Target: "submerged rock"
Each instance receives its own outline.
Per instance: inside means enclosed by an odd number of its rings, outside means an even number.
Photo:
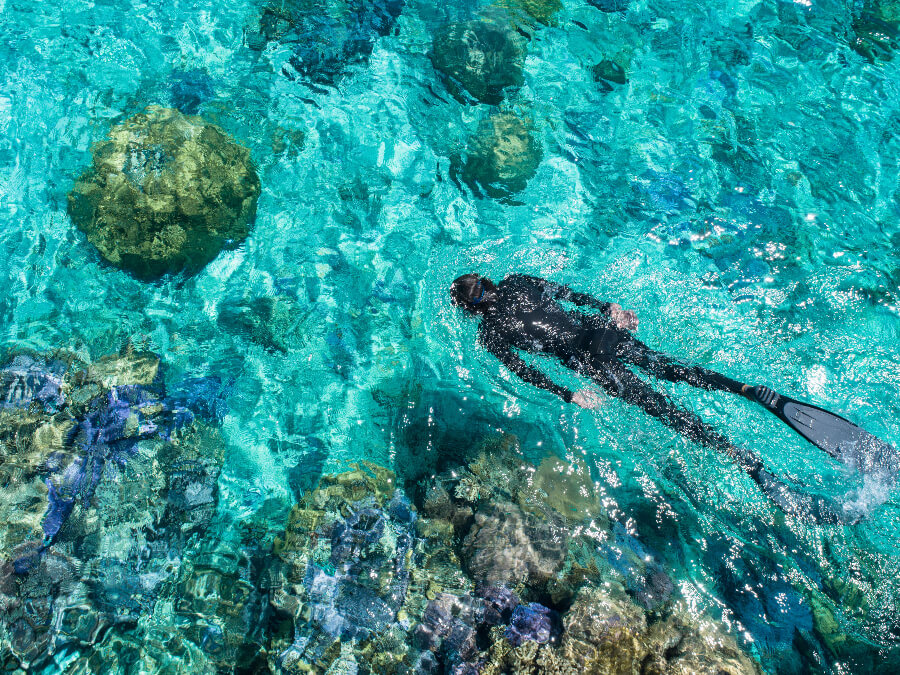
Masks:
[[[466,162],[462,172],[463,179],[476,191],[480,188],[490,197],[501,198],[524,189],[529,181],[535,174],[542,158],[542,149],[529,124],[511,113],[499,113],[482,121],[476,134],[470,139]]]
[[[269,350],[287,352],[291,329],[297,321],[297,310],[286,297],[260,297],[222,305],[217,318],[218,327],[243,336]]]
[[[170,78],[171,84],[171,98],[173,106],[186,115],[196,115],[201,105],[214,97],[212,78],[204,70],[198,69],[173,72]]]
[[[738,646],[732,637],[724,633],[720,627],[707,618],[691,616],[682,609],[672,614],[664,621],[654,623],[650,627],[647,638],[649,655],[644,661],[648,671],[676,675],[702,674],[719,675],[726,673],[732,675],[762,673],[761,669]]]
[[[261,186],[247,149],[237,144],[220,129],[198,117],[189,117],[176,110],[151,105],[147,110],[112,128],[108,140],[92,147],[93,165],[75,184],[68,198],[68,211],[75,224],[108,262],[141,278],[155,278],[165,274],[182,272],[195,273],[216,257],[222,249],[239,243],[245,239],[254,220]]]
[[[611,13],[627,11],[629,0],[587,0],[590,5],[604,12]]]
[[[507,89],[515,90],[524,84],[523,70],[525,51],[522,37],[507,25],[484,20],[475,20],[466,22],[449,24],[435,35],[430,57],[435,68],[443,77],[449,92],[464,104],[472,99],[480,102],[495,105],[501,102]]]
[[[613,91],[615,85],[625,85],[628,81],[626,68],[616,61],[608,59],[604,59],[592,67],[591,72],[593,80],[599,84],[603,92],[606,93]]]
[[[480,583],[511,583],[518,589],[566,605],[584,582],[600,577],[621,583],[640,606],[656,610],[666,605],[671,599],[675,587],[655,555],[618,523],[611,523],[587,467],[580,463],[570,464],[550,455],[536,469],[521,456],[515,437],[508,436],[488,441],[470,464],[441,475],[422,493],[424,513],[436,522],[445,521],[460,540],[459,552],[473,578]]]

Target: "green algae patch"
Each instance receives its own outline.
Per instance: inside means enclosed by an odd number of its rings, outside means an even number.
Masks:
[[[107,140],[92,146],[93,164],[75,184],[68,196],[68,211],[75,224],[108,262],[145,280],[179,272],[196,273],[216,257],[222,249],[241,243],[247,236],[255,218],[260,182],[247,150],[217,127],[196,116],[186,116],[174,109],[152,106],[111,129]]]

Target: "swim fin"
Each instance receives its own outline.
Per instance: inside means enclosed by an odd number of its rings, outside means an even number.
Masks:
[[[727,446],[725,451],[747,474],[768,497],[785,513],[808,519],[812,519],[823,524],[846,525],[854,524],[858,519],[840,511],[827,499],[802,493],[792,488],[778,479],[770,472],[765,469],[762,460],[750,450],[736,446]]]
[[[810,442],[840,461],[868,474],[882,473],[894,476],[900,471],[900,455],[894,447],[839,416],[815,406],[793,399],[762,385],[745,389],[744,395],[758,402]]]

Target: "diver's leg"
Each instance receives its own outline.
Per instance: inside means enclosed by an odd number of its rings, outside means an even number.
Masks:
[[[692,440],[717,449],[724,450],[732,457],[731,443],[723,436],[693,413],[678,407],[665,396],[653,389],[636,375],[615,360],[601,359],[593,359],[584,372],[602,387],[609,395],[617,397],[629,403],[640,406],[649,414],[676,431]]]
[[[654,390],[636,375],[615,360],[593,359],[581,372],[588,375],[611,395],[641,407],[646,412],[685,437],[723,453],[735,461],[773,502],[786,513],[815,518],[821,522],[836,523],[846,520],[824,500],[796,492],[767,471],[759,457],[750,450],[733,445],[726,437],[701,420],[697,415],[677,406],[665,396]]]
[[[667,355],[654,351],[631,335],[617,345],[616,354],[622,360],[637,366],[654,376],[672,382],[684,382],[693,386],[709,390],[724,390],[742,394],[745,388],[743,383],[711,370],[695,365],[690,366],[679,363]]]

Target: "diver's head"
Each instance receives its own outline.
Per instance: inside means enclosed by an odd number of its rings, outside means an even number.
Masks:
[[[475,274],[465,274],[454,280],[450,288],[450,292],[452,303],[474,314],[484,313],[493,303],[496,295],[494,292],[496,287],[488,278]]]

